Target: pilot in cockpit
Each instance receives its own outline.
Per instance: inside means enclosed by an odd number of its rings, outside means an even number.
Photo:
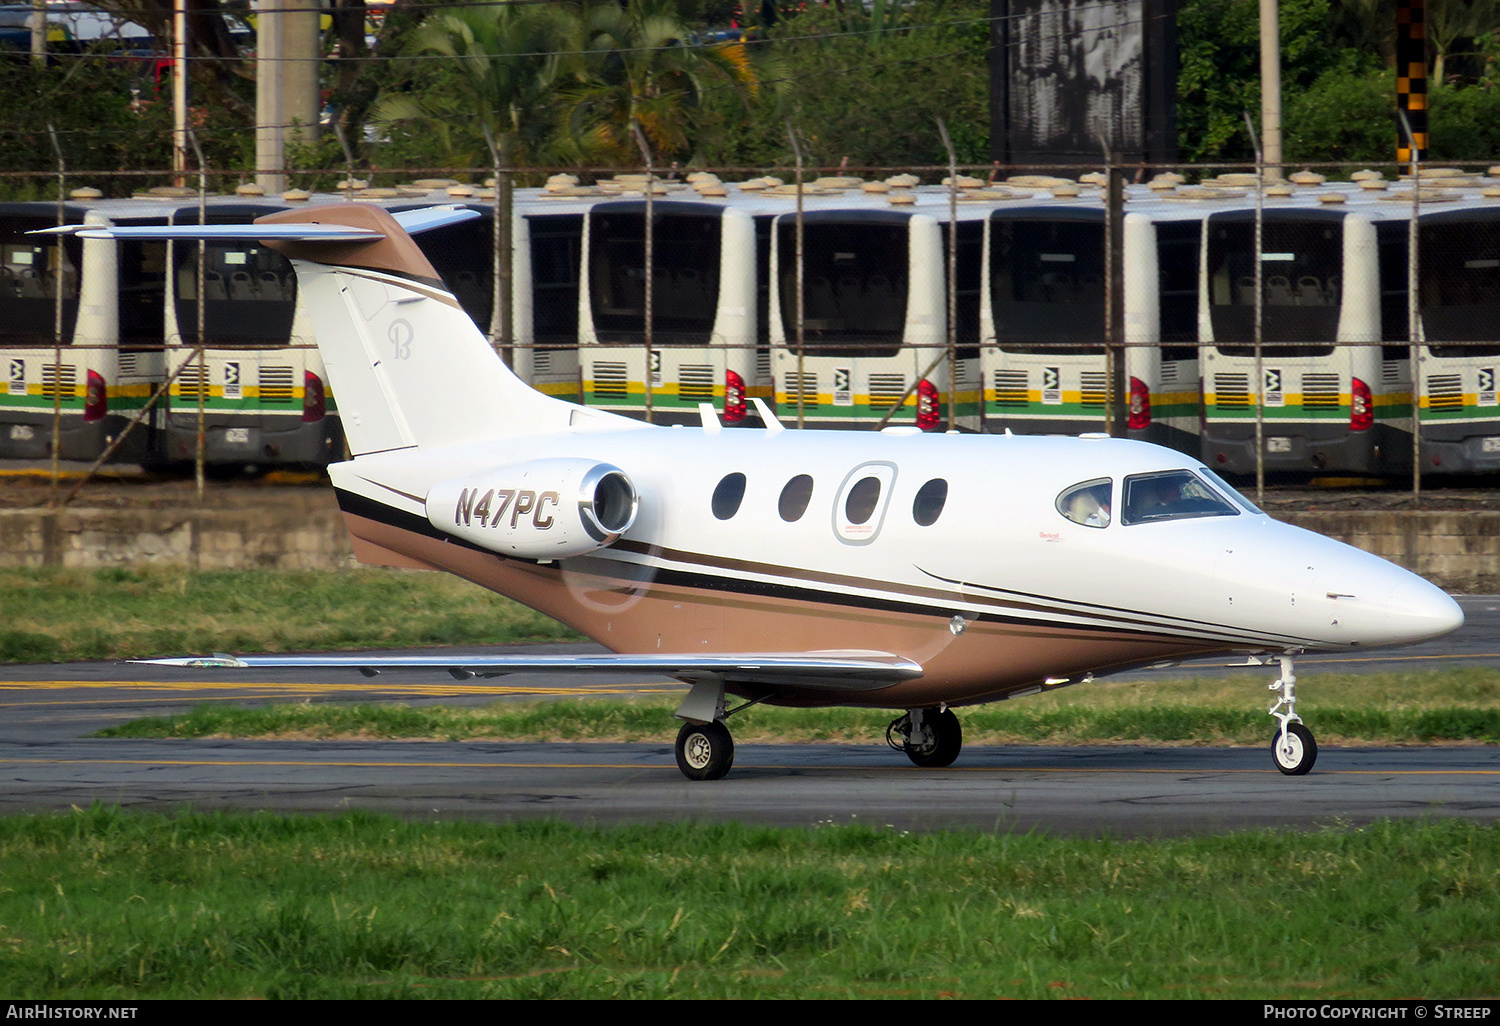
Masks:
[[[1067,503],[1063,513],[1069,520],[1082,525],[1093,527],[1107,527],[1111,521],[1110,499],[1111,483],[1107,481],[1093,482],[1077,487],[1067,494]]]

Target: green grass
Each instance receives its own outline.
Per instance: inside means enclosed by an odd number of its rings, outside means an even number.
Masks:
[[[100,732],[110,737],[424,738],[451,740],[565,740],[658,741],[673,732],[677,699],[504,701],[477,708],[294,703],[250,709],[206,705],[182,716],[136,720]],[[1265,670],[1223,679],[1166,679],[1144,682],[1098,682],[1043,695],[959,710],[966,744],[1066,744],[1127,742],[1266,745],[1275,723],[1266,713]],[[1439,672],[1357,675],[1309,675],[1299,681],[1299,710],[1323,744],[1500,743],[1500,670],[1478,669]],[[759,705],[730,721],[740,742],[815,742],[881,743],[893,711],[851,709],[783,709]]]
[[[87,570],[46,568],[0,570],[0,607],[6,614],[0,629],[0,664],[123,659],[224,651],[246,653],[580,640],[573,631],[517,603],[446,574],[382,569],[315,571],[190,570],[176,567],[138,567]]]
[[[24,998],[882,997],[1457,998],[1493,995],[1500,984],[1500,826],[1452,820],[1297,833],[1262,832],[1157,841],[1083,840],[959,832],[917,834],[852,824],[799,829],[692,823],[593,829],[536,820],[504,825],[406,822],[367,814],[295,818],[261,814],[135,814],[98,807],[70,814],[0,818],[0,991]]]

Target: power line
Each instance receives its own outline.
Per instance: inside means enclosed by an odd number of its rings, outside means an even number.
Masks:
[[[817,32],[794,36],[776,36],[687,44],[694,49],[736,45],[753,47],[851,38],[909,34],[916,32],[1030,20],[1056,20],[1064,16],[1056,11],[998,16],[965,17],[921,24],[899,24],[877,30],[870,27],[832,32]],[[261,58],[251,54],[238,58],[245,61],[264,60],[274,63],[299,63],[333,61],[413,61],[481,61],[538,57],[594,56],[603,54],[648,52],[662,47],[610,47],[598,49],[511,52],[502,54],[343,54],[300,57]],[[1058,32],[1010,42],[1012,49],[1029,43],[1050,42],[1065,38],[1078,38],[1080,34],[1108,32],[1144,24],[1149,20],[1161,20],[1166,16],[1158,14],[1147,18],[1129,18],[1095,26],[1061,26]],[[486,7],[556,4],[567,0],[467,0],[463,3],[450,5],[431,4],[419,6],[440,10]],[[1069,13],[1119,7],[1115,0],[1101,0],[1073,8]],[[222,62],[236,58],[208,55],[190,55],[185,59],[191,62]],[[86,59],[110,55],[49,53],[48,57]],[[328,12],[327,8],[298,7],[279,9],[290,12]]]

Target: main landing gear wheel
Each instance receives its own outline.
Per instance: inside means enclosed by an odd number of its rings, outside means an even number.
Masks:
[[[733,767],[734,745],[729,731],[723,723],[714,721],[701,724],[685,723],[679,732],[675,745],[676,761],[682,773],[691,780],[716,780],[721,778]]]
[[[1313,768],[1317,755],[1317,745],[1311,732],[1300,723],[1288,723],[1284,734],[1279,728],[1273,737],[1272,744],[1274,761],[1282,774],[1293,776],[1306,774]]]
[[[888,741],[893,748],[903,751],[915,765],[926,768],[940,768],[949,766],[957,759],[962,747],[962,730],[958,717],[947,708],[914,709],[892,723],[888,733]],[[895,739],[898,734],[900,738],[899,746]]]

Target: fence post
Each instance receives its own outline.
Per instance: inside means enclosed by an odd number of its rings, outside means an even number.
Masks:
[[[1255,374],[1254,393],[1256,397],[1254,438],[1256,475],[1256,503],[1263,506],[1265,481],[1264,448],[1264,413],[1265,373],[1263,363],[1264,268],[1263,253],[1264,174],[1265,170],[1263,152],[1248,111],[1243,111],[1244,117],[1256,155],[1256,193],[1253,249],[1254,271],[1254,296],[1253,343]]]
[[[797,428],[802,429],[805,423],[804,369],[805,349],[804,242],[803,155],[791,119],[787,117],[785,124],[794,155],[795,163],[796,202],[795,225],[796,246],[795,261],[796,340],[797,350],[796,374],[797,378]],[[772,286],[771,302],[777,302],[776,291]]]
[[[484,134],[492,156],[495,176],[495,200],[493,216],[492,261],[493,290],[490,332],[492,348],[498,353],[514,345],[513,333],[512,282],[513,212],[512,178],[509,168],[509,147],[503,135],[498,147],[489,123],[483,125]],[[519,363],[513,352],[509,359],[513,368]]]
[[[1101,135],[1098,139],[1104,156],[1105,190],[1104,246],[1105,270],[1104,334],[1106,361],[1106,389],[1105,422],[1106,432],[1113,437],[1125,437],[1127,419],[1121,416],[1120,405],[1125,393],[1125,371],[1123,317],[1123,244],[1124,186],[1123,175],[1113,163],[1113,155],[1107,141]]]
[[[198,374],[196,451],[195,456],[195,489],[199,504],[203,501],[205,485],[206,413],[206,395],[210,388],[206,362],[206,310],[205,295],[206,273],[206,241],[199,240],[196,279],[197,298],[196,314]],[[196,154],[199,168],[199,224],[206,224],[206,174],[204,157],[194,131],[188,130],[187,135]]]
[[[636,143],[642,154],[646,172],[646,181],[644,190],[645,206],[643,233],[644,241],[644,302],[643,335],[645,354],[644,380],[645,400],[645,419],[648,424],[654,422],[654,405],[652,371],[654,348],[653,321],[654,310],[653,301],[654,260],[653,245],[653,202],[654,168],[649,146],[637,122],[631,121],[631,130]]]
[[[949,158],[949,224],[947,252],[947,281],[946,285],[947,313],[946,338],[949,375],[949,394],[948,431],[956,430],[956,398],[958,387],[958,367],[956,337],[957,308],[956,299],[957,249],[958,222],[957,215],[957,196],[958,192],[956,154],[943,118],[937,117],[936,121],[940,136]]]
[[[1408,330],[1411,389],[1412,479],[1412,499],[1414,507],[1420,502],[1421,462],[1421,414],[1420,401],[1422,396],[1419,293],[1420,249],[1419,215],[1420,211],[1420,150],[1405,111],[1398,109],[1398,116],[1410,147],[1412,188],[1412,209],[1408,230]]]
[[[59,234],[56,238],[56,272],[53,285],[54,303],[53,421],[51,451],[51,482],[50,505],[58,505],[60,482],[61,404],[63,308],[64,260],[63,236]],[[47,128],[58,166],[57,223],[61,227],[65,223],[66,173],[65,162],[54,127],[49,121]]]

